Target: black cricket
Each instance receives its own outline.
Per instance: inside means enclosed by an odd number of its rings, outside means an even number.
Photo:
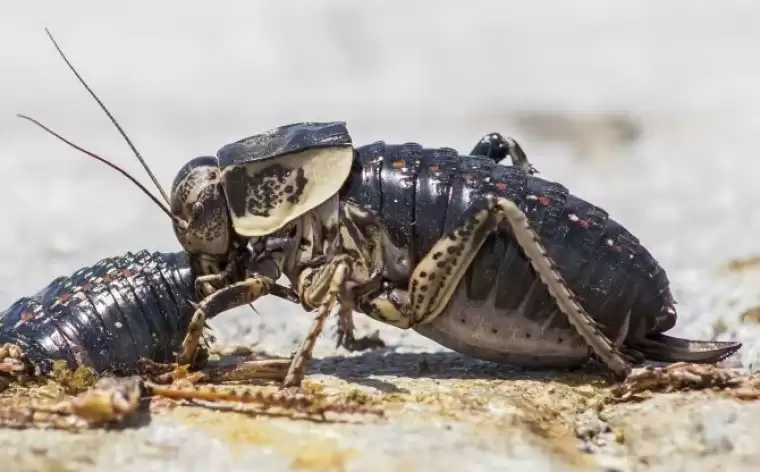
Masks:
[[[288,297],[277,281],[284,274],[304,309],[317,311],[313,326],[293,359],[284,386],[299,386],[315,343],[331,310],[337,305],[344,330],[340,341],[350,349],[367,346],[353,337],[351,318],[356,311],[403,329],[412,329],[458,352],[487,360],[537,367],[573,367],[595,357],[621,377],[630,372],[630,365],[646,360],[670,362],[719,362],[742,347],[736,342],[691,341],[663,334],[675,326],[677,316],[666,273],[638,239],[598,207],[570,193],[563,185],[539,178],[518,143],[495,132],[485,136],[467,156],[448,148],[427,148],[415,143],[392,145],[381,142],[355,147],[344,122],[294,124],[276,128],[221,147],[216,156],[200,156],[183,165],[173,183],[166,207],[150,196],[172,218],[173,228],[195,274],[195,294],[199,301],[179,351],[179,363],[193,363],[206,319],[269,294]],[[111,163],[75,145],[30,119],[67,143],[113,167]]]

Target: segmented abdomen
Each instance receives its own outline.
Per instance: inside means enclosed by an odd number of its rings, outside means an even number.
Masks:
[[[488,192],[511,199],[523,210],[568,284],[575,292],[587,312],[602,324],[606,334],[615,337],[630,309],[630,324],[627,339],[639,339],[649,333],[666,331],[676,323],[667,276],[657,262],[632,234],[609,217],[605,211],[573,195],[563,185],[532,176],[517,167],[498,165],[490,159],[460,155],[453,149],[426,149],[417,144],[388,145],[377,142],[357,149],[355,167],[344,191],[344,198],[374,213],[397,248],[406,248],[414,267],[443,234],[455,227],[468,208],[477,199]],[[516,310],[539,322],[550,320],[558,328],[567,323],[564,316],[551,316],[558,309],[515,241],[507,222],[503,222],[498,231],[490,236],[471,265],[464,280],[468,300],[475,302],[489,300],[497,312],[512,313]]]
[[[98,371],[127,372],[134,368],[141,357],[160,362],[171,361],[183,338],[193,310],[189,302],[194,301],[193,276],[184,252],[173,253],[149,252],[144,250],[102,260],[89,267],[82,268],[68,277],[58,277],[33,296],[19,299],[0,315],[0,344],[7,342],[18,344],[34,364],[44,373],[49,371],[54,360],[65,360],[74,368],[78,359],[84,364]]]

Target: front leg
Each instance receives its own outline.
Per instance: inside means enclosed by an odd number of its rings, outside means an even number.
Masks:
[[[455,228],[441,238],[415,268],[409,284],[408,296],[402,298],[403,292],[396,290],[362,304],[367,306],[369,315],[403,328],[429,322],[434,319],[445,309],[466,271],[490,233],[495,230],[505,218],[510,225],[515,238],[538,275],[559,307],[579,334],[608,368],[621,377],[630,373],[630,367],[617,347],[599,328],[597,324],[578,302],[575,295],[562,278],[554,262],[550,259],[537,234],[532,230],[525,215],[515,203],[505,198],[490,195],[475,203]]]
[[[532,175],[539,172],[529,161],[525,153],[517,142],[513,138],[505,137],[499,133],[494,132],[483,136],[470,153],[470,155],[487,157],[498,163],[510,156],[513,166],[520,168]]]
[[[183,341],[178,359],[178,364],[192,364],[195,358],[202,333],[207,319],[217,315],[222,312],[250,303],[263,296],[275,291],[278,287],[272,279],[259,276],[255,276],[223,288],[216,291],[204,299],[198,304],[188,327],[187,333]]]

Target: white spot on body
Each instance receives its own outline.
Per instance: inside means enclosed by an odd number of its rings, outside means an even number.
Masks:
[[[569,219],[574,222],[575,222],[579,221],[579,217],[576,214],[572,213],[570,214],[569,215]]]
[[[116,328],[122,328],[123,326],[123,324],[122,323],[117,321],[118,322],[114,322],[116,323],[114,324]]]
[[[526,198],[528,200],[538,200],[538,197],[535,195],[534,195],[530,194],[532,195],[527,195]]]
[[[607,238],[606,243],[608,246],[612,246],[614,245],[614,241],[612,239],[608,239]]]

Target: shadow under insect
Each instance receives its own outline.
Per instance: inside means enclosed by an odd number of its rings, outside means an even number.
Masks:
[[[400,377],[457,380],[473,379],[514,381],[519,380],[554,381],[570,385],[592,384],[596,386],[608,386],[615,382],[614,377],[605,369],[593,360],[576,369],[528,369],[513,365],[480,360],[449,351],[417,353],[408,353],[398,352],[389,347],[367,351],[359,355],[350,357],[334,356],[313,360],[311,372],[334,376],[349,382],[354,382],[386,392],[396,392],[399,388],[376,377]]]

